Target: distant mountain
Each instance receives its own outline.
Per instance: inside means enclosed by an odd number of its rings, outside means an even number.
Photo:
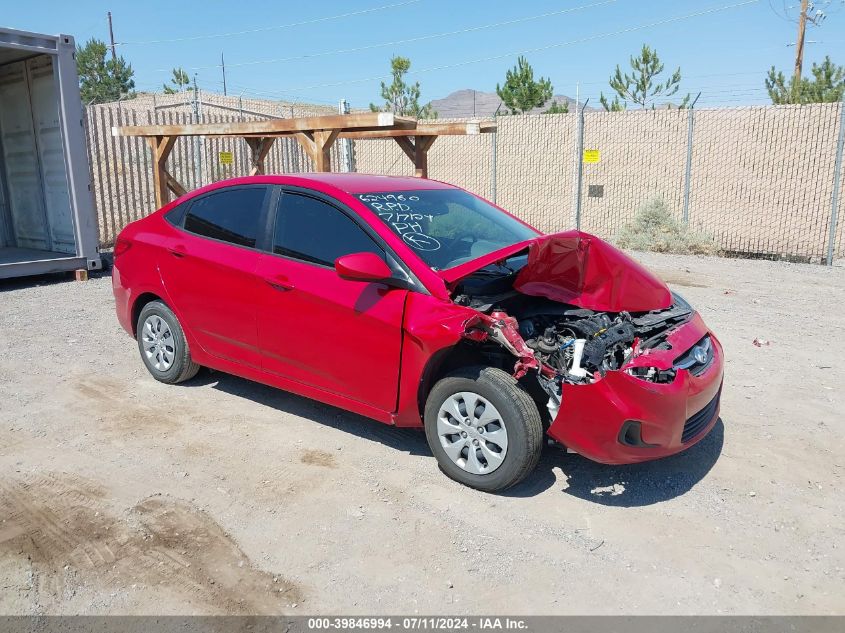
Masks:
[[[468,89],[463,89],[453,92],[444,98],[433,100],[431,104],[438,114],[438,118],[453,118],[492,117],[502,101],[495,92],[485,92]],[[575,112],[575,100],[565,95],[555,95],[544,107],[536,108],[530,113],[540,113],[547,109],[556,100],[559,104],[568,103],[570,112]],[[499,114],[508,112],[503,104]]]

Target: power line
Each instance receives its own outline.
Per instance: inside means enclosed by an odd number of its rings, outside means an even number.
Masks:
[[[367,14],[379,11],[415,4],[423,0],[404,0],[406,1],[356,11],[280,25],[267,27],[263,27],[233,32],[201,35],[176,38],[128,42],[118,42],[115,44],[121,46],[130,45],[147,45],[219,38],[231,37],[269,31],[296,27]]]
[[[403,39],[349,48],[317,52],[281,58],[258,60],[229,64],[229,68],[264,64],[291,62],[325,56],[346,54],[379,48],[423,41],[433,39],[470,33],[493,28],[497,28],[561,15],[614,3],[618,0],[605,0],[595,3],[524,17],[451,31],[424,35]],[[189,70],[202,70],[219,68],[219,65],[189,67]],[[157,72],[168,72],[170,69],[157,69]]]
[[[779,12],[773,5],[773,0],[768,0],[768,3],[771,10],[776,16],[782,20],[792,23],[794,21],[788,17],[786,13],[786,9],[785,2],[783,2],[784,7],[783,8],[783,13]]]
[[[417,70],[410,70],[408,74],[419,74],[454,68],[478,63],[506,58],[584,43],[603,38],[616,36],[651,28],[740,7],[758,3],[761,0],[744,0],[744,1],[665,19],[612,32],[604,33],[553,44],[480,58]],[[298,91],[354,84],[390,78],[390,75],[379,75],[372,77],[290,88],[289,91]]]

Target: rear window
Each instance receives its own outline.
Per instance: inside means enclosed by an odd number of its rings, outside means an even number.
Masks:
[[[185,213],[191,202],[190,200],[189,200],[176,206],[166,213],[164,217],[171,224],[175,226],[182,226]]]
[[[184,221],[184,229],[195,234],[241,246],[254,248],[259,234],[262,214],[267,187],[243,187],[215,192],[197,199],[192,203]]]

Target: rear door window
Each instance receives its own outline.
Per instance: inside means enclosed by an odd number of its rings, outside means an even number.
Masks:
[[[336,259],[345,255],[362,252],[371,252],[384,259],[386,254],[367,233],[352,219],[334,206],[313,197],[286,192],[282,195],[276,220],[274,233],[273,250],[276,254],[326,266],[333,266]]]
[[[200,197],[193,201],[185,217],[184,226],[185,230],[200,236],[218,240],[241,246],[254,248],[262,229],[262,220],[265,201],[269,188],[265,186],[249,186],[222,190]]]

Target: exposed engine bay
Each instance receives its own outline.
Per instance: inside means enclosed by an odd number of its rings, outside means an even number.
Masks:
[[[538,307],[519,317],[519,332],[540,361],[552,367],[568,383],[590,382],[605,372],[620,369],[636,354],[646,349],[669,345],[664,339],[672,326],[684,322],[693,311],[677,304],[666,310],[634,315],[627,312],[616,313],[596,312],[584,309],[561,306],[562,310],[554,310],[556,306],[546,306],[546,310],[553,310],[551,314]],[[646,378],[656,382],[669,381],[673,376],[655,374]]]
[[[624,370],[640,379],[652,382],[671,382],[675,376],[675,370],[643,366],[626,367],[630,360],[653,349],[671,349],[666,337],[673,329],[691,318],[693,310],[681,297],[672,295],[673,303],[667,308],[643,312],[612,312],[592,310],[535,296],[528,296],[513,289],[513,281],[522,262],[517,258],[478,271],[456,284],[453,300],[458,304],[480,311],[477,323],[468,330],[467,338],[479,341],[493,340],[517,357],[513,374],[518,379],[534,368],[541,386],[559,404],[563,384],[589,384],[599,379],[608,371]]]

